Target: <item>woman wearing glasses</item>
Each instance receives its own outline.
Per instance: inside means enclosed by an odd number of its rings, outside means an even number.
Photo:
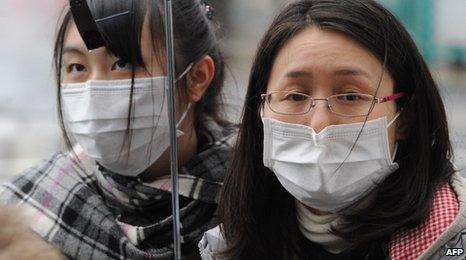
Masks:
[[[453,167],[451,161],[452,156],[444,107],[436,84],[410,36],[394,16],[376,2],[367,0],[300,0],[286,7],[275,19],[261,42],[252,68],[240,133],[231,168],[226,177],[220,205],[221,226],[206,233],[200,244],[201,253],[205,259],[219,258],[258,259],[419,259],[450,257],[452,248],[463,248],[466,237],[466,200],[465,183]]]
[[[29,224],[33,230],[60,249],[64,254],[73,259],[173,259],[173,240],[168,119],[165,92],[166,74],[164,24],[164,0],[93,0],[88,2],[94,21],[67,11],[58,32],[55,48],[58,106],[64,136],[70,150],[56,155],[20,175],[0,188],[0,203],[23,205],[31,216]],[[224,62],[215,30],[217,26],[212,19],[212,7],[198,0],[174,0],[173,4],[176,70],[176,97],[180,196],[181,246],[183,258],[199,257],[197,245],[205,231],[217,225],[217,203],[231,148],[227,141],[235,132],[233,127],[223,118],[221,96],[224,78]],[[106,46],[90,51],[80,33],[79,24],[89,25],[95,22]],[[72,4],[77,5],[87,1],[72,0]],[[83,37],[95,41],[97,37]]]

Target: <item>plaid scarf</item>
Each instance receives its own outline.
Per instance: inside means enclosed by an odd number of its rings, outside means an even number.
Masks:
[[[28,170],[11,181],[0,186],[0,204],[18,204],[25,208],[30,217],[30,226],[35,232],[61,249],[63,253],[74,259],[173,259],[171,196],[170,177],[158,179],[151,183],[143,183],[138,178],[121,176],[107,171],[81,153],[76,158],[69,154],[58,153],[48,160]],[[209,134],[205,134],[198,153],[187,164],[180,168],[179,186],[180,202],[180,217],[183,255],[196,254],[197,244],[204,232],[218,224],[216,216],[217,203],[235,131],[233,127],[221,127],[211,119],[204,124]]]

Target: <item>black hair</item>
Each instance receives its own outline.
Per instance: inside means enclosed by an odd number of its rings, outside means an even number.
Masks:
[[[282,186],[272,172],[262,164],[263,144],[263,126],[258,112],[261,105],[260,94],[265,93],[273,64],[278,53],[285,44],[297,34],[310,27],[339,32],[358,42],[379,60],[394,79],[394,91],[407,93],[407,98],[397,101],[398,110],[402,109],[399,127],[403,128],[406,138],[399,141],[399,148],[395,160],[399,165],[399,169],[387,177],[372,193],[366,207],[342,214],[346,224],[334,232],[353,244],[353,251],[362,250],[387,241],[395,232],[419,225],[426,217],[432,207],[434,190],[438,184],[448,182],[454,170],[451,164],[452,153],[445,110],[437,86],[432,77],[428,67],[410,36],[399,21],[385,8],[373,0],[300,0],[288,5],[277,15],[260,43],[251,70],[241,126],[232,161],[233,167],[227,172],[221,197],[219,213],[228,247],[224,254],[228,258],[251,259],[289,259],[296,256],[300,259],[312,258],[308,250],[310,243],[299,231],[296,216],[295,200]]]
[[[210,135],[204,124],[206,117],[210,117],[223,126],[229,123],[223,118],[221,90],[224,82],[224,60],[219,40],[216,33],[218,26],[211,18],[205,3],[198,0],[173,0],[173,16],[174,26],[176,71],[177,75],[181,74],[190,64],[195,63],[207,55],[214,60],[215,72],[212,82],[204,94],[203,98],[194,105],[194,125],[197,135],[201,133]],[[96,23],[107,44],[107,50],[116,56],[133,65],[132,81],[134,86],[134,68],[138,66],[145,67],[141,53],[141,37],[144,20],[148,17],[150,30],[153,40],[152,44],[156,59],[159,64],[164,65],[165,49],[164,1],[150,0],[87,0],[90,10],[95,20],[103,20]],[[74,19],[68,9],[61,22],[56,38],[54,50],[54,65],[56,73],[58,114],[60,123],[67,148],[71,149],[72,143],[66,130],[62,108],[61,89],[63,47],[66,33],[70,23]],[[130,125],[132,121],[132,93],[128,104],[127,139],[131,137]],[[177,83],[178,95],[186,93],[188,81],[184,78]],[[129,11],[127,15],[120,15],[112,19],[101,19],[112,15],[125,13]]]

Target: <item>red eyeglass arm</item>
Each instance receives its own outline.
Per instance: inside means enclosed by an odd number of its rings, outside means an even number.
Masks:
[[[381,103],[389,101],[396,100],[400,98],[405,96],[406,94],[403,92],[398,92],[400,93],[396,93],[390,96],[385,97],[381,98],[377,98],[379,104],[380,103]]]

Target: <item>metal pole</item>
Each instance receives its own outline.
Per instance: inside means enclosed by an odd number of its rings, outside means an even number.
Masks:
[[[175,93],[175,62],[174,55],[173,32],[173,23],[172,0],[165,0],[165,14],[166,18],[165,25],[166,38],[167,60],[167,64],[168,82],[166,90],[167,90],[167,100],[170,131],[170,158],[172,189],[172,205],[173,219],[174,249],[174,260],[181,260],[181,248],[180,244],[181,242],[180,227],[178,186],[178,172],[177,149],[176,122]]]

